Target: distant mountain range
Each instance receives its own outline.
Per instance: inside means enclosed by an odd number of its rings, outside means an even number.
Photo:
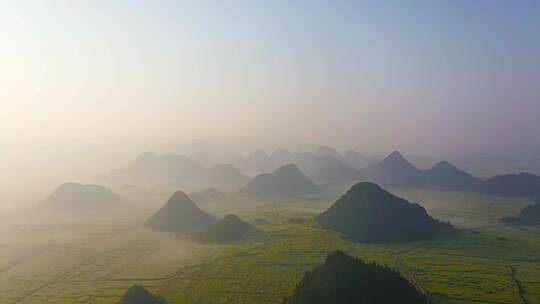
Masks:
[[[486,180],[479,185],[478,190],[483,193],[498,195],[533,197],[540,197],[540,177],[529,173],[521,173],[519,174],[511,174],[495,176]]]
[[[47,212],[87,213],[98,213],[107,212],[120,209],[122,200],[119,196],[110,190],[100,185],[71,183],[64,183],[56,189],[48,196],[40,207],[40,210]]]
[[[197,181],[214,184],[241,184],[246,182],[249,178],[246,173],[254,175],[271,172],[278,168],[290,163],[294,163],[304,172],[311,174],[318,170],[326,164],[338,160],[343,162],[357,169],[363,167],[363,164],[367,163],[361,155],[354,151],[350,151],[343,155],[328,146],[322,146],[314,152],[291,153],[283,149],[276,150],[270,156],[262,150],[257,150],[246,158],[238,154],[232,156],[227,162],[217,164],[205,153],[193,153],[190,157],[174,154],[157,155],[153,152],[146,152],[141,154],[133,161],[118,169],[97,177],[101,180],[116,182],[172,182]]]
[[[360,169],[367,165],[368,161],[368,159],[367,159],[357,152],[353,150],[349,150],[343,155],[342,160],[343,162],[352,167],[356,169]]]
[[[288,164],[278,169],[272,173],[264,173],[253,178],[250,182],[240,189],[239,195],[261,198],[275,198],[296,196],[311,193],[319,190],[320,187],[307,178],[299,169],[295,164]]]
[[[355,169],[361,169],[370,163],[370,160],[363,157],[355,151],[351,150],[343,155],[334,149],[328,146],[321,146],[313,152],[306,152],[290,153],[282,149],[276,151],[271,157],[272,161],[277,165],[281,166],[290,163],[294,163],[304,172],[309,175],[314,174],[325,165],[330,162],[340,161]]]
[[[184,156],[170,154],[159,156],[152,152],[145,152],[140,155],[134,160],[121,168],[99,177],[100,178],[109,181],[125,181],[130,182],[134,181],[149,182],[188,182],[198,181],[211,184],[242,184],[250,179],[231,164],[216,164],[208,168]]]
[[[361,180],[361,172],[357,170],[338,159],[333,159],[328,161],[318,169],[308,176],[313,180],[319,182],[331,184],[336,184],[348,182]]]
[[[220,191],[215,188],[208,188],[195,192],[190,193],[189,196],[196,204],[200,204],[219,203],[217,204],[226,203],[230,203],[235,202],[234,198]]]
[[[109,180],[154,182],[159,181],[175,181],[200,180],[204,175],[206,168],[198,163],[184,156],[180,155],[168,154],[160,156],[152,152],[145,152],[140,155],[133,161],[119,169],[115,170],[104,176],[105,179]]]
[[[439,163],[427,170],[420,170],[407,161],[399,152],[395,151],[381,161],[368,166],[361,170],[356,169],[337,159],[328,162],[309,176],[315,181],[332,184],[336,184],[346,182],[371,181],[386,187],[424,188],[428,189],[451,190],[473,190],[480,180],[445,161]]]
[[[362,182],[355,185],[328,209],[316,217],[316,221],[323,227],[343,233],[355,241],[377,243],[412,241],[422,240],[427,238],[445,225],[429,216],[424,208],[417,204],[412,204],[404,199],[395,196],[373,183],[369,182]]]
[[[213,184],[239,184],[247,182],[249,179],[249,177],[240,172],[237,168],[230,164],[216,164],[211,167],[203,174],[202,181]]]
[[[357,169],[361,168],[368,164],[369,160],[363,157],[355,151],[351,150],[342,155],[334,149],[328,146],[321,146],[313,152],[296,152],[292,153],[284,149],[277,149],[269,155],[262,150],[258,150],[246,158],[238,154],[232,156],[228,161],[242,171],[248,173],[269,173],[278,168],[290,163],[294,163],[305,173],[310,174],[321,167],[328,161],[339,160]]]
[[[442,161],[427,170],[420,170],[407,161],[399,152],[395,151],[378,163],[372,164],[361,170],[355,169],[341,161],[335,159],[327,162],[309,176],[315,181],[331,184],[337,184],[347,182],[370,181],[389,188],[414,188],[438,190],[449,190],[474,191],[488,194],[529,197],[540,196],[540,177],[529,173],[511,174],[492,177],[486,180],[482,180],[458,168],[446,161]]]
[[[386,187],[391,187],[418,188],[440,190],[472,190],[476,189],[481,180],[457,168],[446,161],[443,161],[426,170],[420,170],[407,161],[399,152],[395,151],[380,162],[372,165],[361,171],[360,175],[362,179],[371,181]]]
[[[265,152],[261,150],[257,150],[246,158],[240,155],[235,155],[230,159],[230,163],[244,172],[254,174],[270,172],[274,170],[274,165],[269,155]]]
[[[215,223],[216,219],[196,206],[190,198],[184,193],[180,191],[177,191],[169,198],[165,205],[161,208],[146,221],[145,225],[150,228],[155,230],[174,231],[186,231],[190,232],[195,231],[202,231]]]
[[[374,163],[364,166],[368,161],[355,151],[349,151],[343,155],[328,146],[321,146],[314,152],[291,153],[282,149],[275,150],[270,156],[260,149],[246,159],[239,155],[232,157],[229,164],[216,164],[208,168],[184,156],[171,154],[159,156],[151,152],[144,153],[132,162],[121,168],[105,175],[106,180],[157,182],[163,181],[182,182],[200,182],[208,184],[245,184],[250,178],[242,172],[261,172],[269,174],[276,167],[281,167],[287,164],[294,164],[312,180],[322,184],[352,183],[362,181],[371,181],[388,188],[414,188],[438,190],[477,191],[485,194],[524,196],[540,196],[540,177],[529,173],[501,175],[482,180],[460,169],[446,161],[442,161],[425,170],[420,170],[404,158],[402,154],[396,151]]]

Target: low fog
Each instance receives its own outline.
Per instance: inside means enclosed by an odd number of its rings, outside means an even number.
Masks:
[[[532,303],[540,301],[540,107],[540,1],[156,1],[7,1],[0,1],[0,279],[0,303],[26,304],[39,303],[288,303],[448,303]]]
[[[540,44],[538,38],[530,29],[538,27],[532,2],[517,8],[509,3],[478,3],[413,5],[415,10],[396,3],[397,8],[368,2],[343,4],[319,3],[307,9],[304,5],[284,3],[244,3],[233,6],[217,3],[201,6],[195,2],[169,3],[163,7],[144,1],[135,3],[49,2],[34,3],[9,1],[0,4],[0,23],[7,33],[1,37],[0,70],[0,165],[4,172],[0,180],[0,194],[4,196],[55,185],[67,181],[91,181],[94,176],[114,169],[147,151],[188,155],[203,152],[219,163],[238,153],[246,157],[260,149],[270,154],[277,149],[309,152],[325,144],[343,153],[352,149],[366,157],[383,156],[397,150],[410,157],[411,162],[425,168],[444,158],[480,176],[523,171],[539,172],[537,163],[540,156],[539,120]],[[395,9],[414,12],[396,17]]]

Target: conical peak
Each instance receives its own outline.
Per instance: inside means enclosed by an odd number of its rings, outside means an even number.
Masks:
[[[387,191],[382,188],[378,185],[372,182],[361,182],[356,184],[355,184],[347,191],[346,195],[349,195],[361,192],[363,193],[382,192],[386,193]]]
[[[434,165],[433,168],[455,168],[455,166],[454,166],[447,161],[446,160],[442,160],[444,161],[441,161]]]
[[[415,167],[404,158],[402,154],[397,151],[394,151],[383,160],[380,164],[382,164],[386,166],[390,166],[390,168],[399,168],[413,170],[417,171],[418,169]]]
[[[176,204],[184,204],[188,203],[193,204],[192,200],[183,192],[181,191],[177,191],[173,193],[173,194],[169,199],[167,202],[167,204],[173,203]]]
[[[277,169],[274,173],[302,173],[296,164],[287,164]]]
[[[244,221],[239,218],[239,217],[234,214],[229,214],[223,218],[222,221],[223,222],[239,222],[243,223]]]
[[[401,160],[405,161],[405,159],[401,153],[397,151],[393,151],[392,153],[385,158],[385,160]]]
[[[318,147],[316,151],[315,150],[315,154],[323,155],[340,156],[341,154],[333,148],[326,145],[321,145],[323,146]]]
[[[223,218],[226,219],[239,219],[238,216],[237,216],[234,214],[228,214],[228,215]]]
[[[83,186],[83,185],[78,183],[72,182],[66,182],[58,187],[57,190],[63,190],[77,188],[82,188]]]
[[[382,191],[382,188],[376,184],[372,182],[360,182],[355,184],[350,188],[353,189],[381,189]]]

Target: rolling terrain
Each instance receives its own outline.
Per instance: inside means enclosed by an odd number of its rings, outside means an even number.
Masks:
[[[441,232],[424,241],[387,244],[369,244],[349,241],[341,235],[321,228],[314,221],[316,215],[330,206],[347,187],[327,192],[328,200],[317,201],[307,200],[272,201],[246,209],[230,206],[229,211],[237,214],[248,222],[256,218],[265,218],[269,224],[257,226],[257,231],[240,242],[221,244],[205,244],[191,237],[189,233],[157,232],[144,228],[142,224],[152,211],[118,217],[98,218],[75,221],[57,222],[35,221],[32,226],[20,226],[15,219],[0,226],[0,303],[117,303],[128,288],[137,283],[172,303],[219,303],[223,302],[246,303],[282,303],[283,297],[290,295],[304,273],[324,261],[326,255],[335,250],[342,250],[348,254],[395,268],[422,287],[434,303],[520,303],[522,297],[529,303],[540,303],[540,230],[538,226],[516,228],[501,224],[498,220],[503,216],[517,213],[531,201],[518,198],[488,196],[474,193],[412,190],[398,190],[395,194],[422,205],[432,217],[445,221],[449,220],[459,229],[452,232]],[[288,219],[304,219],[304,222],[292,222]]]

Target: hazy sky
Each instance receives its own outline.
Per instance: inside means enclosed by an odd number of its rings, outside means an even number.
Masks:
[[[200,1],[45,1],[2,0],[0,7],[0,144],[15,145],[21,142],[124,137],[159,140],[199,138],[254,138],[272,141],[306,141],[381,152],[399,149],[407,153],[436,154],[514,154],[540,155],[540,1]]]

